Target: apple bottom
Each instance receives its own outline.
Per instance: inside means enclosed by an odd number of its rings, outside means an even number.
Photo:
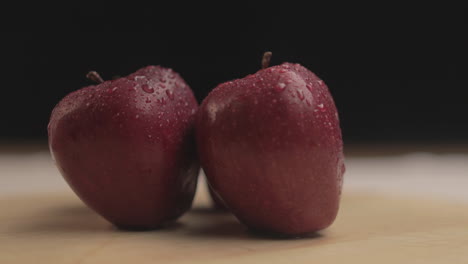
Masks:
[[[123,143],[119,140],[101,140],[86,144],[62,140],[59,145],[53,145],[54,154],[60,171],[69,185],[82,201],[92,209],[117,227],[127,230],[144,230],[160,228],[175,220],[190,208],[196,189],[199,166],[197,161],[193,157],[193,148],[188,148],[184,145],[173,148],[162,148],[157,144],[149,146],[137,152],[132,148],[140,142]],[[188,140],[185,144],[192,144]]]
[[[144,191],[132,190],[134,188],[128,188],[126,192],[119,188],[121,193],[125,193],[127,195],[115,196],[111,193],[102,193],[96,192],[93,196],[89,192],[82,189],[79,191],[72,187],[77,195],[85,204],[119,229],[131,231],[140,231],[158,229],[166,227],[174,222],[191,207],[197,183],[195,175],[192,179],[186,182],[185,190],[175,191],[176,187],[175,188],[170,185],[165,185],[167,192],[157,188],[153,188],[150,192]],[[175,186],[180,185],[180,181],[173,181]],[[175,194],[169,194],[172,190]]]
[[[206,170],[206,174],[213,188],[222,198],[228,208],[242,223],[255,232],[287,237],[308,236],[331,225],[337,216],[341,194],[341,160],[337,161],[332,159],[316,158],[307,158],[308,163],[299,162],[295,160],[279,159],[274,160],[282,161],[281,165],[275,166],[264,164],[258,159],[250,159],[246,157],[243,168],[253,168],[249,171],[237,169],[233,166],[219,167]],[[231,159],[229,164],[239,164],[238,160]],[[223,177],[212,177],[214,176],[223,175]]]
[[[323,207],[327,207],[319,213],[307,214],[300,216],[291,213],[288,217],[286,213],[284,217],[270,216],[269,220],[261,219],[246,219],[236,216],[241,223],[246,226],[249,231],[254,234],[267,237],[289,238],[310,237],[314,237],[321,236],[319,232],[320,231],[330,226],[334,221],[337,215],[339,201],[327,201],[331,204]]]

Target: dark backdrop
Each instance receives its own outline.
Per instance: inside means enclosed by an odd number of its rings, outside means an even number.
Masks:
[[[273,51],[273,65],[284,61],[299,62],[320,76],[328,85],[334,97],[341,116],[344,139],[350,142],[391,141],[468,141],[468,37],[468,18],[466,9],[456,6],[443,6],[427,3],[422,6],[391,5],[360,6],[347,4],[299,6],[284,2],[280,5],[240,4],[227,4],[222,2],[216,6],[203,6],[178,2],[164,5],[157,3],[153,6],[134,5],[101,7],[87,6],[62,8],[45,6],[8,10],[2,20],[4,29],[1,42],[2,87],[0,94],[0,140],[45,139],[48,119],[53,106],[66,94],[88,84],[84,76],[90,70],[98,70],[105,79],[117,75],[126,75],[145,65],[158,64],[172,68],[179,72],[193,89],[199,102],[219,83],[258,71],[262,53],[267,50]]]

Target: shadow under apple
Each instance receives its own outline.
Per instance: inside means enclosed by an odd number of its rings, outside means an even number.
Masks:
[[[186,223],[184,235],[191,237],[224,239],[259,240],[283,240],[306,239],[319,239],[324,236],[318,232],[314,232],[300,236],[292,236],[280,235],[262,231],[249,229],[242,224],[230,213],[226,211],[221,211],[208,207],[195,207],[188,213],[186,217],[181,220],[186,221]]]
[[[47,209],[41,211],[37,211],[32,214],[23,216],[29,221],[19,222],[14,231],[18,233],[40,233],[44,234],[51,233],[69,233],[78,232],[83,234],[86,233],[95,233],[110,232],[115,229],[113,226],[97,214],[83,204],[71,203],[67,203]]]
[[[167,235],[179,239],[199,238],[204,239],[241,240],[288,240],[295,237],[278,236],[274,234],[250,230],[238,221],[231,213],[214,209],[210,207],[196,206],[177,221],[164,225],[161,229],[147,230],[137,230],[119,229],[104,219],[85,205],[78,201],[65,201],[63,203],[27,214],[22,217],[24,221],[19,222],[14,226],[10,228],[10,232],[17,234],[71,234],[78,233],[81,235],[95,235],[115,233],[119,233],[124,236],[127,233],[138,233],[143,234],[154,233],[154,238]],[[318,239],[323,236],[318,233],[312,233],[303,238]]]

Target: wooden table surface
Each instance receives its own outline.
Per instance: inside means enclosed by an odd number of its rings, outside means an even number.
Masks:
[[[204,183],[200,184],[193,209],[170,228],[149,232],[125,232],[117,230],[82,204],[69,189],[54,166],[45,148],[0,148],[0,263],[219,263],[436,263],[468,263],[468,152],[462,151],[412,152],[378,151],[354,149],[347,157],[347,169],[341,208],[336,222],[329,228],[312,237],[301,239],[278,239],[256,236],[248,232],[229,213],[218,213],[211,210]]]

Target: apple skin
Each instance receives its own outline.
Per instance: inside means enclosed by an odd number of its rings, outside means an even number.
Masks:
[[[52,112],[48,128],[49,144],[50,150],[58,168],[66,181],[83,202],[106,219],[118,227],[126,229],[153,229],[176,219],[190,208],[196,188],[199,166],[196,156],[196,151],[193,126],[198,105],[190,88],[180,76],[170,69],[157,66],[148,66],[126,77],[83,88],[71,93],[61,100]]]
[[[309,70],[298,64],[284,63],[257,72],[244,78],[220,84],[205,98],[198,111],[196,123],[196,135],[199,158],[211,187],[222,199],[229,210],[243,223],[253,230],[288,236],[300,236],[323,229],[332,224],[338,211],[344,172],[345,171],[342,136],[336,107],[325,83]]]
[[[212,189],[208,183],[208,191],[211,198],[213,204],[213,208],[220,211],[226,211],[227,209],[224,203]]]

